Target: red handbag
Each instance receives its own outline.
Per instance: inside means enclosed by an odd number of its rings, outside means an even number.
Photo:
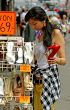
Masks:
[[[58,51],[60,47],[59,45],[54,45],[56,44],[49,46],[48,48],[49,52],[51,49],[51,51],[48,57],[48,60],[52,59],[54,56]]]

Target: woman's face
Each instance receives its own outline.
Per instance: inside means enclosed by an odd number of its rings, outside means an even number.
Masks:
[[[44,21],[34,20],[36,19],[31,19],[30,18],[29,23],[32,28],[33,29],[37,30],[41,30],[44,26]]]

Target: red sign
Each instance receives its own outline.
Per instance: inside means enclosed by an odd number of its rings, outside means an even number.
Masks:
[[[12,11],[0,11],[0,35],[15,35],[16,33],[16,13]]]

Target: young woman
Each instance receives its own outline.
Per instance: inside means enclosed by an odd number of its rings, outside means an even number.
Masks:
[[[60,84],[59,75],[58,71],[57,64],[61,65],[65,65],[66,63],[65,53],[65,49],[64,44],[65,46],[64,37],[61,31],[61,30],[56,27],[52,27],[52,25],[51,25],[45,12],[42,8],[37,6],[38,7],[34,7],[29,10],[25,17],[25,21],[28,22],[31,27],[36,30],[41,32],[40,36],[38,38],[39,43],[35,46],[35,59],[37,62],[38,68],[42,70],[43,73],[42,76],[39,74],[35,76],[34,91],[34,110],[54,110],[54,103],[55,103],[58,98],[59,100],[60,94]],[[48,60],[47,55],[48,46],[54,45],[53,44],[61,45],[60,46],[60,48],[57,54],[59,55],[57,56],[56,56],[52,59]],[[41,105],[42,103],[42,107]]]

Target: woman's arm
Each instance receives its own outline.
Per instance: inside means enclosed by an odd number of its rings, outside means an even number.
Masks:
[[[54,59],[56,63],[61,65],[65,65],[66,63],[65,50],[65,44],[64,37],[62,33],[59,29],[55,29],[53,33],[52,34],[53,38],[52,36],[52,43],[59,45],[60,45],[60,48],[57,54],[59,56],[54,57],[56,58]]]

